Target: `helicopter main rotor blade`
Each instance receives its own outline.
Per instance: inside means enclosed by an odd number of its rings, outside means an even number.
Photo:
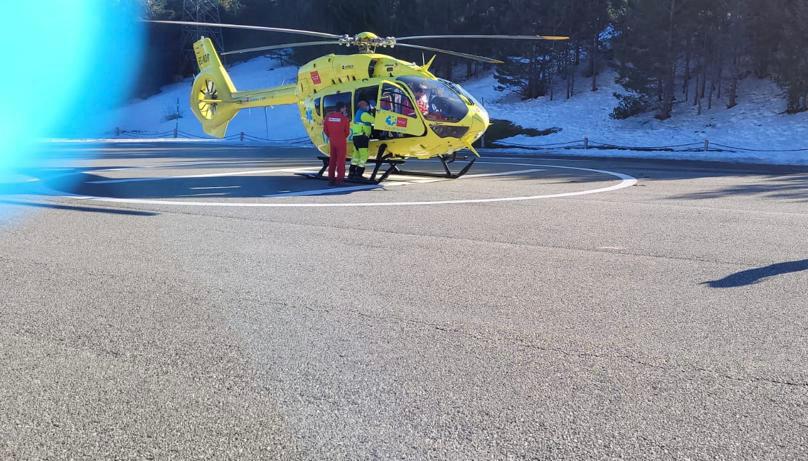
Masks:
[[[415,36],[396,38],[397,41],[414,40],[437,39],[495,39],[518,40],[537,40],[560,41],[569,40],[570,37],[566,36],[553,36],[531,35],[430,35],[428,36]]]
[[[424,46],[408,44],[397,43],[395,47],[404,47],[425,50],[445,54],[461,57],[468,59],[479,61],[492,64],[503,64],[504,62],[499,60],[482,56],[459,52]]]
[[[342,37],[334,34],[312,31],[259,26],[215,23],[196,22],[186,21],[152,20],[144,20],[144,22],[158,24],[179,25],[186,26],[209,27],[213,27],[259,31],[285,33],[311,36],[323,38],[338,39]]]
[[[221,53],[222,56],[229,55],[247,53],[258,52],[278,49],[302,47],[324,45],[340,45],[341,41],[319,41],[317,42],[305,42],[291,43],[276,45],[266,46],[244,49],[230,51]]]

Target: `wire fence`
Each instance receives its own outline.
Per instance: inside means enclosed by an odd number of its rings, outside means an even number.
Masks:
[[[141,139],[145,141],[152,140],[169,140],[173,139],[182,140],[186,139],[197,140],[201,140],[213,142],[222,141],[246,143],[261,143],[270,144],[299,145],[312,144],[308,136],[282,139],[271,139],[250,134],[245,132],[241,132],[230,135],[220,139],[203,136],[179,130],[174,130],[159,132],[154,131],[128,130],[116,129],[112,139]]]
[[[560,149],[591,150],[612,150],[674,152],[744,152],[767,153],[791,153],[808,152],[808,148],[786,149],[764,149],[732,146],[724,144],[711,142],[707,140],[689,143],[657,146],[647,146],[627,145],[596,141],[585,138],[584,139],[560,143],[534,144],[522,144],[497,141],[491,143],[486,147],[499,148],[514,148],[530,150],[556,150]]]
[[[486,144],[485,147],[494,148],[513,148],[538,151],[547,150],[617,150],[659,152],[739,152],[772,153],[793,153],[808,152],[808,148],[782,149],[764,149],[734,146],[720,143],[714,143],[707,140],[696,142],[658,146],[644,145],[628,145],[597,141],[586,138],[579,140],[540,144],[528,144],[512,143],[499,140]],[[191,139],[215,142],[216,139],[179,130],[173,130],[161,132],[116,129],[114,138],[123,139],[141,139],[145,141],[159,139]],[[243,143],[277,145],[312,145],[308,136],[281,139],[271,139],[244,132],[240,132],[222,138],[225,141]]]

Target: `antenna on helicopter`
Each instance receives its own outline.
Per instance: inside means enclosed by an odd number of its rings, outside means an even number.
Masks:
[[[568,36],[516,35],[433,35],[413,36],[397,38],[393,37],[381,37],[369,32],[363,32],[353,36],[347,35],[341,35],[312,31],[271,27],[214,23],[199,23],[184,21],[145,20],[149,23],[207,27],[217,27],[235,29],[303,35],[331,39],[327,41],[307,42],[300,42],[243,49],[220,53],[226,55],[258,52],[278,49],[326,45],[355,46],[363,53],[374,53],[377,48],[386,48],[403,47],[435,52],[492,64],[503,64],[502,60],[477,55],[431,47],[399,42],[408,41],[442,39],[479,39],[500,40],[560,41],[569,40]]]

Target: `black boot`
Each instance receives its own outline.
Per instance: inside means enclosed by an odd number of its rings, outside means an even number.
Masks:
[[[349,169],[349,173],[348,178],[350,180],[354,179],[356,176],[356,171],[357,167],[354,165],[350,165]]]
[[[357,179],[364,179],[363,174],[364,176],[365,167],[357,167],[356,175]]]

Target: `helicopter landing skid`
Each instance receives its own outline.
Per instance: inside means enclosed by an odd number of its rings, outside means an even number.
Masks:
[[[395,166],[394,169],[393,174],[412,176],[434,177],[438,178],[455,179],[459,178],[466,174],[471,168],[477,159],[477,157],[473,157],[459,172],[455,173],[451,170],[450,166],[457,158],[455,154],[448,156],[442,156],[438,157],[440,160],[445,173],[442,173],[411,171],[402,170]]]
[[[383,143],[380,147],[375,159],[369,159],[367,163],[373,163],[374,165],[370,178],[359,178],[347,179],[348,182],[363,184],[379,184],[387,179],[391,175],[431,177],[435,178],[456,179],[461,177],[467,173],[478,158],[473,156],[470,161],[458,172],[454,173],[449,166],[457,160],[457,154],[437,157],[440,159],[444,172],[440,173],[402,170],[400,167],[405,163],[405,160],[393,158],[392,154],[385,154],[387,145]],[[328,180],[326,173],[329,165],[330,158],[326,156],[319,157],[323,164],[322,168],[316,173],[298,173],[298,175],[312,179]],[[383,165],[387,165],[386,169],[382,170]]]
[[[363,184],[378,184],[384,181],[392,174],[398,171],[398,166],[404,163],[404,160],[397,159],[393,159],[391,154],[385,155],[386,147],[384,143],[380,148],[378,153],[375,159],[369,159],[367,162],[375,164],[372,170],[370,178],[346,178],[347,182]],[[297,173],[297,175],[313,179],[328,180],[327,174],[330,158],[326,156],[317,157],[322,161],[323,167],[316,173]],[[382,165],[387,165],[387,168],[382,171]]]

